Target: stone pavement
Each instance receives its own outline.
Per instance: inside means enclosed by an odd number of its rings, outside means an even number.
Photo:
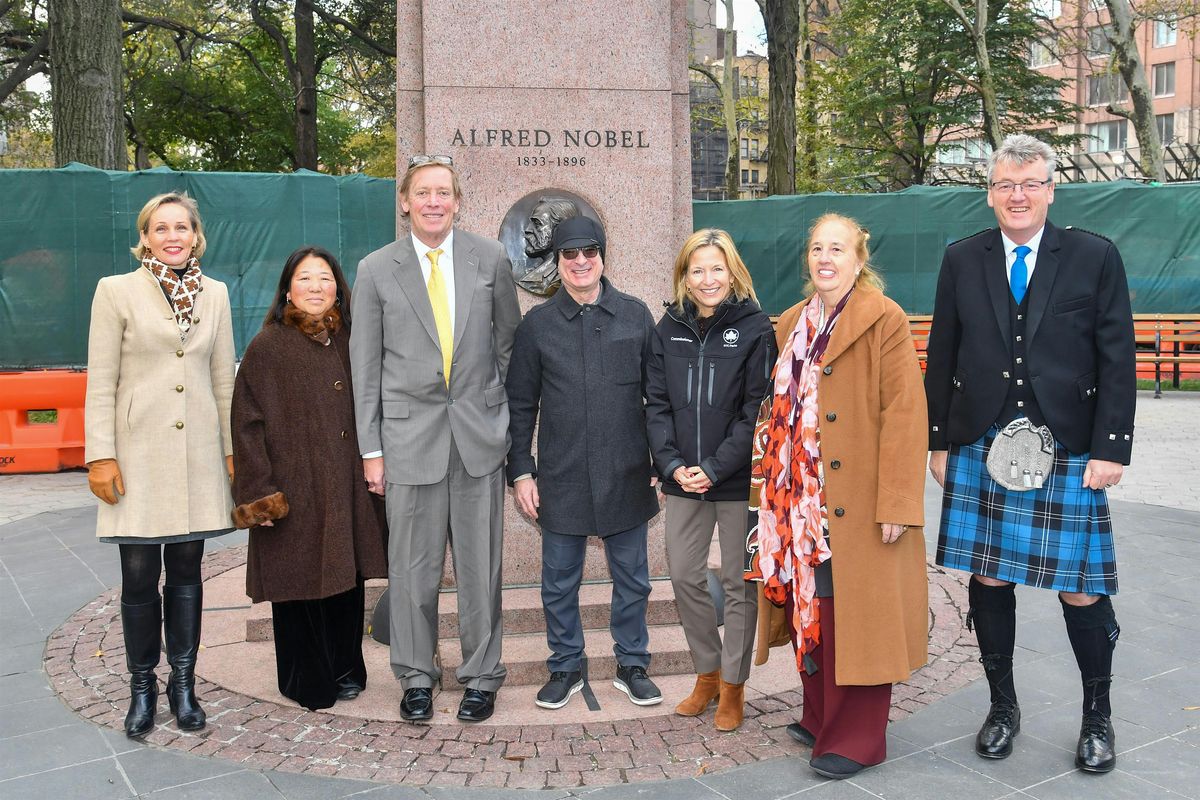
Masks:
[[[164,723],[147,746],[128,741],[117,729],[120,713],[94,693],[119,699],[124,688],[118,643],[106,639],[119,572],[112,548],[92,538],[93,507],[81,475],[0,476],[0,530],[0,798],[162,798],[516,798],[517,786],[568,786],[542,789],[538,797],[782,798],[1200,797],[1200,691],[1190,679],[1200,664],[1197,523],[1195,452],[1200,395],[1174,395],[1159,401],[1140,394],[1136,462],[1113,501],[1122,583],[1116,607],[1123,629],[1115,667],[1114,705],[1120,756],[1118,771],[1107,776],[1082,775],[1070,768],[1081,692],[1054,594],[1020,590],[1017,670],[1024,717],[1015,755],[1002,762],[984,762],[971,752],[971,742],[986,706],[986,686],[978,681],[929,704],[911,703],[889,728],[889,762],[847,783],[824,782],[807,768],[808,751],[778,735],[797,697],[777,696],[778,705],[753,709],[747,726],[756,742],[732,747],[746,735],[704,736],[712,717],[657,730],[665,715],[622,729],[565,724],[524,735],[505,728],[351,724],[334,714],[313,715],[276,705],[268,714],[250,714],[230,692],[202,686],[217,736],[185,737]],[[483,771],[455,772],[490,755],[514,765],[505,775],[543,775],[507,788],[455,788]],[[262,745],[271,729],[302,722],[301,731],[284,728],[277,741],[340,746],[346,758],[276,758]],[[211,544],[206,570],[237,562],[245,534]],[[311,774],[320,771],[351,775],[352,758],[378,765],[368,781]],[[403,736],[410,745],[383,753],[373,747],[384,736]],[[936,514],[938,493],[927,493],[928,514]],[[294,715],[259,731],[273,716]],[[1161,498],[1175,509],[1141,501]],[[639,765],[649,754],[663,762]],[[585,773],[607,786],[588,785]],[[182,753],[179,742],[195,741]]]

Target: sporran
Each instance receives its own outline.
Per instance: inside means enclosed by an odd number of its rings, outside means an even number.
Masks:
[[[1042,488],[1054,465],[1055,441],[1048,427],[1035,425],[1028,419],[1023,417],[1012,421],[997,433],[988,451],[986,462],[988,472],[996,482],[1012,491],[1028,491]]]

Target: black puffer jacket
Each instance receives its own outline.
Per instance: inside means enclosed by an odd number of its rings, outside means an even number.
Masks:
[[[774,332],[768,316],[752,300],[729,301],[719,306],[701,338],[694,305],[686,301],[683,316],[672,304],[656,326],[647,373],[647,428],[653,458],[666,494],[712,500],[747,500],[749,490],[752,435],[761,400],[766,396],[777,354]],[[684,492],[671,476],[678,467],[699,465],[714,483],[704,496]]]

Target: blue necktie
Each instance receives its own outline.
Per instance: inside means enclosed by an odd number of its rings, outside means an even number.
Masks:
[[[1027,275],[1027,265],[1024,258],[1033,251],[1030,247],[1022,245],[1013,249],[1016,256],[1010,274],[1010,284],[1012,294],[1017,304],[1021,303],[1026,292],[1028,280]]]

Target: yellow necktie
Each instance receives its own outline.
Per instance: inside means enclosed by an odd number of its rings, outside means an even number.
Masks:
[[[444,377],[447,387],[449,386],[453,346],[453,333],[447,296],[442,274],[438,265],[438,260],[443,251],[438,248],[427,253],[431,266],[427,289],[432,308],[444,365]]]

